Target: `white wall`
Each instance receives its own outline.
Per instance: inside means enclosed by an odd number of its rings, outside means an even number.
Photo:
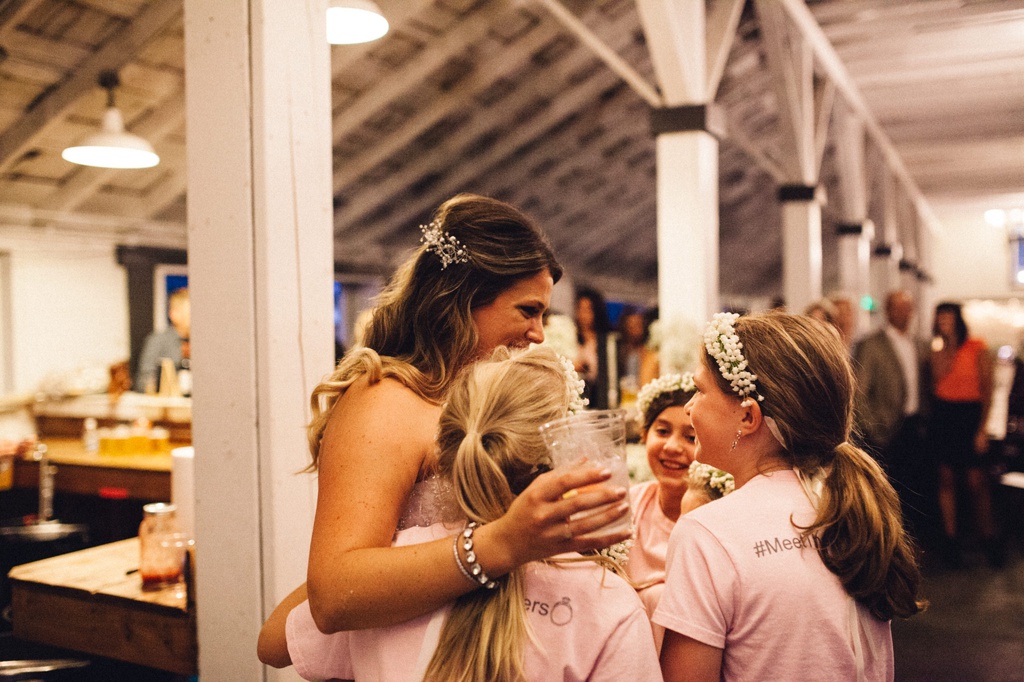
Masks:
[[[974,298],[1004,298],[1014,295],[1020,296],[1024,291],[1011,289],[1010,260],[1009,242],[1005,230],[987,225],[983,216],[985,207],[967,211],[954,211],[940,205],[935,206],[936,215],[943,224],[942,234],[935,241],[933,274],[934,278],[933,301],[950,300],[961,301]]]
[[[10,319],[10,365],[9,390],[15,393],[34,392],[48,375],[106,367],[129,356],[128,305],[126,272],[116,261],[115,244],[107,238],[95,238],[43,229],[2,226],[0,230],[0,251],[9,253]]]

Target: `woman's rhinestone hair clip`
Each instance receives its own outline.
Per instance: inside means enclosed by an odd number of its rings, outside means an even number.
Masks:
[[[454,235],[444,232],[439,222],[435,220],[428,224],[419,226],[422,233],[420,242],[426,245],[426,251],[436,253],[441,262],[441,269],[446,269],[451,263],[466,263],[470,261],[468,251]]]

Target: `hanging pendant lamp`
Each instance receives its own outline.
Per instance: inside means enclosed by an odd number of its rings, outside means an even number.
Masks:
[[[373,41],[385,35],[389,29],[389,25],[378,5],[371,0],[330,0],[327,11],[327,39],[330,44],[355,44]]]
[[[62,157],[70,162],[82,165],[105,168],[124,169],[149,168],[157,165],[160,159],[149,142],[138,136],[125,131],[122,114],[116,107],[114,101],[114,90],[119,84],[118,74],[113,71],[102,71],[99,77],[99,85],[108,91],[107,109],[103,117],[101,132],[89,135],[78,144],[63,150]]]

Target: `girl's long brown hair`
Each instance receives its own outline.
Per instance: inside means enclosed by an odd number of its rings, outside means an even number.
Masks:
[[[921,580],[915,544],[904,529],[898,496],[880,466],[862,449],[852,444],[855,380],[846,349],[834,328],[810,317],[775,312],[739,318],[734,325],[751,372],[755,374],[762,412],[774,419],[787,447],[780,454],[795,468],[808,475],[823,467],[829,471],[814,522],[801,532],[819,537],[819,554],[829,570],[838,576],[846,591],[881,620],[914,615],[927,606],[918,596]],[[719,374],[716,363],[704,352],[703,360],[724,391],[731,394],[731,387]]]

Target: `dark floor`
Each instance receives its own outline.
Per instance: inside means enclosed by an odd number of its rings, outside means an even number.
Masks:
[[[997,491],[1013,497],[997,501],[1006,538],[1007,558],[1005,567],[991,568],[979,547],[968,547],[964,553],[964,568],[948,568],[935,550],[924,552],[924,596],[931,604],[924,613],[904,621],[894,621],[892,628],[895,652],[895,679],[900,682],[1024,682],[1024,512],[1024,491],[1007,491]]]

